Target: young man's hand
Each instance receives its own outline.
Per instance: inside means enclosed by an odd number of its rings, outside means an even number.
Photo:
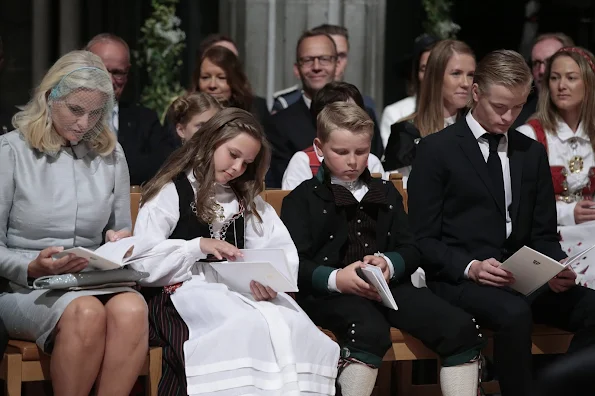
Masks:
[[[568,290],[576,285],[576,280],[577,276],[575,272],[569,267],[567,267],[556,276],[548,282],[549,287],[556,293],[564,292]]]
[[[476,283],[486,285],[498,287],[507,286],[515,282],[513,275],[509,272],[500,268],[501,263],[493,258],[482,261],[476,260],[470,266],[468,274],[469,278],[476,282]]]
[[[336,278],[337,289],[342,293],[347,294],[354,294],[371,300],[382,301],[380,296],[374,287],[370,285],[357,274],[356,269],[365,267],[365,264],[361,261],[357,261],[342,269],[338,270]]]

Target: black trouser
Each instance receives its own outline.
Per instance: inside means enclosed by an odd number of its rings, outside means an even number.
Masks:
[[[529,297],[523,296],[511,290],[488,286],[479,285],[471,281],[456,284],[429,281],[427,286],[444,299],[472,314],[480,325],[494,331],[494,361],[503,396],[525,396],[533,394],[531,342],[533,322],[552,326],[576,333],[567,352],[575,352],[595,343],[595,291],[578,285],[563,293],[554,293],[547,285]]]
[[[471,315],[440,298],[426,288],[417,288],[408,282],[400,284],[391,284],[390,288],[399,309],[396,311],[385,307],[381,304],[359,296],[335,293],[323,296],[314,297],[310,296],[300,300],[300,305],[316,324],[330,330],[335,334],[342,349],[341,354],[344,358],[351,356],[378,368],[387,350],[391,347],[390,327],[395,327],[407,332],[420,340],[429,348],[441,356],[444,365],[453,366],[468,362],[478,354],[485,341],[478,331]]]

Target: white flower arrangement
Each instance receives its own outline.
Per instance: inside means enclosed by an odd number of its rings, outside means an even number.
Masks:
[[[423,5],[426,12],[427,19],[424,24],[426,32],[435,36],[440,39],[455,38],[458,31],[460,31],[461,27],[450,19],[450,9],[452,5],[451,0],[423,0]]]

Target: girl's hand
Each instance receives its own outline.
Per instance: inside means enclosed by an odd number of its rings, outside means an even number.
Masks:
[[[129,237],[133,234],[127,229],[123,229],[119,231],[109,230],[107,230],[105,238],[105,242],[115,242],[123,238]]]
[[[277,293],[274,290],[267,286],[266,287],[255,281],[251,281],[250,286],[251,292],[256,301],[268,301],[273,299],[277,297]]]
[[[219,260],[227,259],[232,261],[239,257],[243,257],[243,255],[239,249],[235,246],[225,241],[209,238],[201,238],[200,244],[200,248],[203,253],[207,255],[211,254]]]

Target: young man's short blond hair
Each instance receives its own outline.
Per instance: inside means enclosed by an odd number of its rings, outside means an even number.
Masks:
[[[474,84],[476,84],[480,93],[487,93],[492,85],[500,85],[510,89],[524,87],[528,90],[530,89],[533,79],[531,71],[523,57],[517,52],[510,50],[497,50],[486,55],[477,65],[474,76]]]
[[[346,102],[333,102],[324,107],[317,117],[316,123],[317,125],[317,137],[324,143],[328,141],[332,132],[341,129],[347,130],[355,134],[366,133],[372,138],[374,131],[374,123],[366,111],[354,103]]]

